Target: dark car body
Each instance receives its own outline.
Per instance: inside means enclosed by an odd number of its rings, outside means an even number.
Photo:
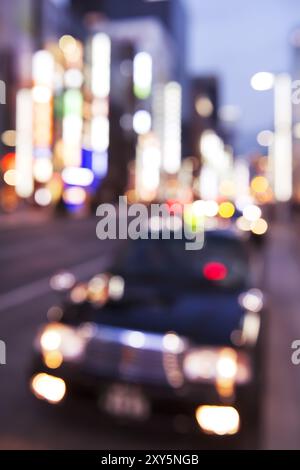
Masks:
[[[173,417],[179,414],[189,416],[195,427],[212,434],[234,434],[249,426],[257,413],[259,398],[259,345],[261,305],[259,292],[251,289],[250,272],[247,248],[237,236],[228,231],[211,231],[206,234],[203,250],[189,251],[185,249],[184,240],[144,240],[128,241],[116,263],[109,272],[95,277],[87,283],[74,285],[67,294],[58,318],[42,327],[36,338],[35,355],[31,377],[31,388],[37,397],[52,402],[40,392],[34,381],[47,376],[63,379],[65,386],[64,401],[70,395],[90,397],[104,412],[125,418],[146,419],[157,413]],[[61,361],[51,363],[55,331],[60,331],[65,345],[60,349]],[[222,428],[228,411],[233,421],[232,429]],[[77,336],[83,344],[78,353],[72,355],[72,343],[75,350]],[[220,413],[220,426],[214,424],[214,413]],[[238,425],[233,424],[238,418]]]

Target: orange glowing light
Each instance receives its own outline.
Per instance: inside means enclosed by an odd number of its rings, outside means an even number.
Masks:
[[[1,163],[1,167],[4,173],[5,172],[15,168],[15,153],[13,152],[9,152],[2,157]]]
[[[253,178],[251,182],[251,188],[254,192],[258,193],[262,193],[266,192],[269,186],[268,180],[263,176],[257,176]]]

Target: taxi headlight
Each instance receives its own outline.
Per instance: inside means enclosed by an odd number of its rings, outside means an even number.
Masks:
[[[62,401],[66,393],[66,385],[64,380],[58,377],[53,376],[45,373],[39,373],[32,377],[31,382],[31,389],[35,396],[40,399],[48,402],[52,404],[56,404]]]
[[[231,380],[238,384],[243,384],[249,382],[251,378],[251,366],[249,357],[245,353],[226,347],[224,348],[201,348],[195,349],[187,353],[184,359],[183,366],[185,376],[188,380],[198,382],[209,382],[211,383],[220,380]]]
[[[206,433],[211,434],[215,434],[220,436],[236,434],[239,430],[240,424],[240,419],[238,411],[234,407],[228,406],[212,406],[205,405],[199,406],[196,410],[196,419],[201,429]]]
[[[68,359],[70,360],[78,358],[83,354],[86,342],[86,338],[81,334],[80,330],[58,323],[53,323],[46,326],[42,332],[39,339],[39,345],[42,352],[45,355],[51,352],[58,352],[62,354],[63,359]]]

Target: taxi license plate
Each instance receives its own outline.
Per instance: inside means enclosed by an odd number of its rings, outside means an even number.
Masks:
[[[100,399],[100,407],[110,414],[117,416],[119,416],[137,419],[146,419],[150,413],[150,404],[148,399],[141,391],[139,387],[127,384],[114,384],[109,386],[104,395]]]

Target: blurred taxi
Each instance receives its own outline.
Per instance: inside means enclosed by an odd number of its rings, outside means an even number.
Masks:
[[[251,285],[247,247],[237,235],[227,229],[206,231],[203,249],[195,251],[185,250],[185,239],[141,239],[128,241],[119,259],[109,272],[97,274],[86,283],[76,282],[70,273],[62,273],[53,277],[51,283],[55,290],[66,290],[66,297],[61,306],[50,309],[48,316],[49,322],[41,327],[35,341],[35,352],[30,382],[30,386],[34,396],[51,404],[61,404],[70,397],[87,397],[105,413],[124,419],[147,420],[156,415],[175,419],[178,415],[187,417],[193,427],[207,434],[222,436],[246,432],[257,432],[259,425],[261,365],[260,349],[261,319],[264,306],[262,292]]]

